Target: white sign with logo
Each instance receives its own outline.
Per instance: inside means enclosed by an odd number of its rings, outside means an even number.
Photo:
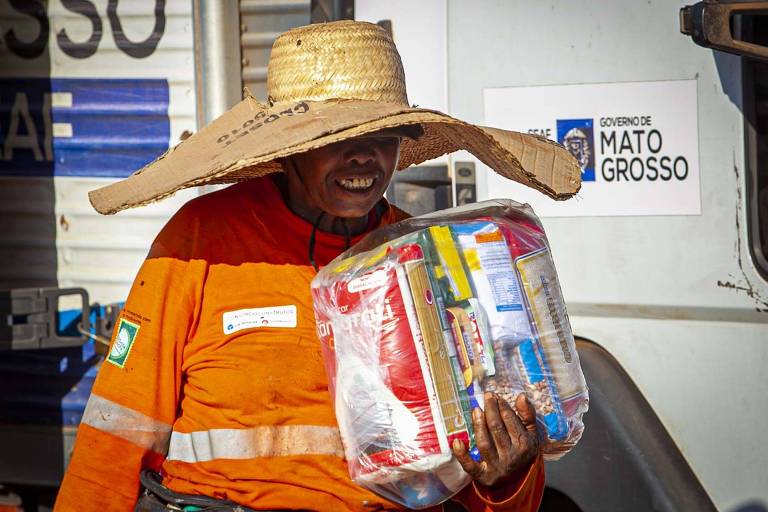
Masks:
[[[664,81],[525,87],[490,88],[484,91],[486,125],[522,132],[538,134],[560,142],[578,159],[582,169],[582,189],[576,197],[564,202],[554,201],[538,192],[500,177],[492,172],[488,174],[487,198],[506,197],[530,204],[539,216],[696,215],[701,213],[698,139],[697,84],[695,80]]]

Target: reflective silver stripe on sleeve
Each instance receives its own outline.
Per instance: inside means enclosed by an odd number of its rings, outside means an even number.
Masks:
[[[286,425],[264,426],[246,429],[216,429],[186,433],[172,431],[167,459],[192,463],[210,461],[216,459],[248,459],[261,457],[311,455],[327,455],[343,457],[343,448],[338,428],[325,426]]]
[[[169,436],[172,429],[171,425],[156,420],[140,412],[116,403],[96,394],[92,394],[85,409],[82,419],[82,423],[130,442],[142,448],[151,450],[164,455],[167,453]]]

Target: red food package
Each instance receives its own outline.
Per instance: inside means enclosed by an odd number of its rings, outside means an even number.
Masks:
[[[396,483],[401,487],[413,486],[413,493],[428,497],[438,491],[449,496],[459,491],[468,478],[453,457],[450,447],[456,437],[468,444],[469,438],[452,378],[453,370],[444,346],[435,296],[426,271],[422,249],[418,244],[407,244],[399,248],[396,260],[351,280],[334,282],[331,288],[314,289],[315,300],[334,300],[334,313],[327,308],[316,313],[323,348],[340,426],[347,435],[343,436],[350,471],[360,483]],[[442,474],[443,478],[431,479],[414,486],[408,483],[409,477],[430,472]],[[343,353],[338,352],[334,342],[334,334],[357,340],[346,344]],[[342,389],[335,386],[337,378],[347,383]]]

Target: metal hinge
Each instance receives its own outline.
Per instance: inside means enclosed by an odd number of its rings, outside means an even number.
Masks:
[[[19,350],[68,347],[81,345],[86,341],[86,337],[79,333],[75,335],[67,335],[59,332],[58,324],[59,298],[67,296],[80,296],[82,314],[80,328],[87,332],[91,331],[90,307],[88,293],[83,288],[23,288],[0,292],[0,350]]]

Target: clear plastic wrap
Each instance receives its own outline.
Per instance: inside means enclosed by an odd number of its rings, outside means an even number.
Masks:
[[[512,404],[519,393],[524,391],[536,409],[539,435],[545,459],[557,459],[573,447],[583,432],[582,416],[588,406],[588,395],[544,229],[529,207],[509,201],[491,201],[410,219],[373,232],[321,270],[311,284],[317,327],[351,477],[355,482],[411,509],[425,508],[447,500],[470,481],[450,449],[453,440],[459,438],[477,461],[481,457],[474,443],[471,408],[483,406],[483,391],[493,391]]]

